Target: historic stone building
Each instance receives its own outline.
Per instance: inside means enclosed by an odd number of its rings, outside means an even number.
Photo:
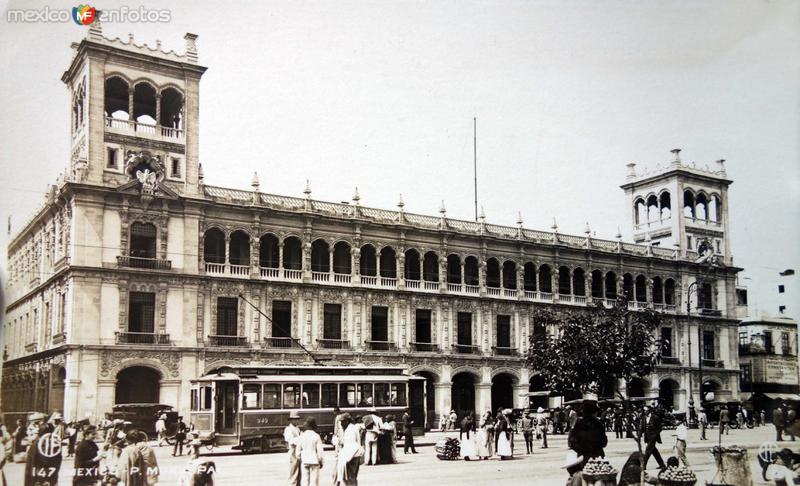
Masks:
[[[189,410],[189,381],[222,364],[307,363],[309,359],[290,336],[320,355],[347,362],[399,365],[428,379],[429,426],[443,410],[524,405],[527,391],[542,389],[541,378],[523,365],[528,339],[537,329],[531,317],[535,307],[580,308],[598,301],[608,305],[625,292],[637,308],[653,307],[667,314],[661,334],[666,340],[662,365],[650,378],[618,386],[632,395],[659,394],[679,408],[686,408],[690,386],[697,398],[699,353],[702,349],[702,380],[721,397],[738,397],[737,323],[735,316],[735,274],[727,238],[727,180],[722,163],[715,170],[699,169],[676,160],[652,173],[637,175],[633,166],[625,184],[639,244],[595,239],[588,229],[582,237],[522,228],[451,219],[443,207],[437,217],[406,213],[401,200],[393,211],[363,207],[356,190],[350,205],[313,200],[310,187],[301,198],[262,193],[256,176],[249,191],[212,186],[204,180],[198,156],[199,84],[205,69],[197,63],[196,36],[187,33],[183,55],[104,36],[96,22],[85,39],[74,45],[74,58],[62,78],[70,93],[72,153],[68,172],[50,190],[45,204],[10,242],[2,392],[4,413],[61,409],[69,419],[102,415],[115,403],[159,401]],[[710,268],[709,258],[724,263]]]

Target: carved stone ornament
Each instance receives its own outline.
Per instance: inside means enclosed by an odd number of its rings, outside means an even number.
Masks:
[[[124,185],[125,188],[136,185],[140,186],[141,197],[145,200],[150,200],[155,195],[162,193],[171,197],[175,196],[174,192],[170,190],[163,184],[166,174],[164,165],[159,155],[154,155],[147,151],[139,151],[129,150],[126,152],[125,165],[125,172],[131,180],[128,184]]]
[[[156,368],[164,373],[165,377],[180,378],[180,354],[173,351],[146,351],[138,350],[136,351],[104,351],[100,353],[100,375],[104,377],[111,376],[115,376],[121,370],[130,366],[144,365]]]

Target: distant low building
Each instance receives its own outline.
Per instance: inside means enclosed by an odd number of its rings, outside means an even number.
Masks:
[[[798,375],[798,334],[797,321],[789,318],[775,317],[741,322],[739,334],[739,362],[742,373],[741,382],[742,396],[746,398],[749,392],[755,410],[763,409],[770,413],[779,402],[787,400],[800,400],[800,383]]]

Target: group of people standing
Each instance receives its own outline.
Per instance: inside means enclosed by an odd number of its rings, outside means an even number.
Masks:
[[[473,412],[469,412],[462,420],[459,435],[461,451],[461,456],[464,460],[479,459],[487,460],[496,454],[501,460],[513,458],[513,439],[514,429],[511,416],[511,410],[500,408],[494,416],[488,409],[477,421]]]

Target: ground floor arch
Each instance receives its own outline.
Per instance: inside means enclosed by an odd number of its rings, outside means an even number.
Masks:
[[[160,384],[162,376],[160,372],[152,368],[144,366],[132,366],[122,370],[116,375],[115,394],[115,404],[134,403],[158,403],[160,399]]]
[[[433,427],[437,418],[436,409],[437,398],[436,393],[436,385],[439,381],[439,377],[435,373],[428,371],[415,371],[413,375],[425,378],[424,386],[422,389],[422,400],[424,403],[425,416],[420,418],[424,420],[425,429],[428,430]],[[411,399],[412,401],[416,398],[412,395]],[[424,422],[416,422],[420,423]]]
[[[508,373],[499,373],[492,378],[491,393],[491,408],[494,412],[501,408],[514,408],[514,386],[517,380],[514,376]]]
[[[676,401],[677,395],[679,388],[679,383],[671,378],[665,378],[659,384],[659,401],[664,407],[668,408],[678,409],[679,405]]]
[[[470,412],[474,412],[476,404],[475,397],[475,385],[478,378],[469,372],[460,372],[452,377],[451,397],[452,403],[452,407],[457,413],[459,417],[463,417]]]

